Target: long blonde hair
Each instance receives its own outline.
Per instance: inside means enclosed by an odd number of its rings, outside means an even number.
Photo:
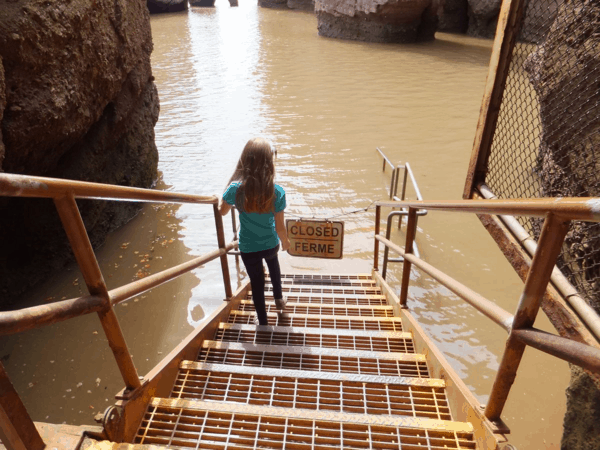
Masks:
[[[235,203],[237,208],[241,211],[248,213],[266,213],[274,211],[274,172],[273,149],[270,143],[266,139],[260,138],[254,138],[249,140],[245,146],[229,183],[236,181],[240,183],[236,193]]]

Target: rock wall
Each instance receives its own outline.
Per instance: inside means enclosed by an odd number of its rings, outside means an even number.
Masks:
[[[565,0],[559,10],[549,11],[557,16],[545,38],[528,57],[525,67],[537,95],[542,129],[538,151],[538,165],[536,169],[541,185],[541,196],[557,197],[572,196],[600,196],[600,81],[600,3],[596,0]],[[572,378],[567,394],[567,412],[565,416],[562,448],[571,450],[600,449],[600,374],[592,375],[572,365]],[[565,274],[600,314],[600,228],[598,224],[574,223],[569,231],[558,265]]]
[[[439,21],[438,28],[439,31],[459,33],[466,33],[468,26],[468,0],[446,0],[438,12],[438,17]]]
[[[315,5],[318,21],[318,33],[322,36],[353,40],[358,40],[371,42],[404,43],[430,40],[434,39],[435,32],[437,27],[439,0],[316,0]]]
[[[439,12],[439,30],[447,32],[466,33],[472,37],[493,38],[496,32],[502,0],[445,0]],[[527,7],[520,38],[521,41],[537,43],[543,39],[556,15],[558,1],[548,0],[528,0]]]
[[[58,177],[131,186],[150,187],[156,179],[158,155],[154,140],[154,125],[158,118],[158,96],[151,72],[150,59],[152,43],[148,9],[144,0],[21,0],[17,2],[0,0],[0,117],[1,123],[0,170],[11,173]],[[27,287],[45,278],[71,258],[71,251],[51,201],[32,199],[9,199],[0,197],[0,274],[0,303],[8,302]],[[107,232],[129,220],[137,210],[137,205],[127,203],[87,201],[78,204],[94,245],[101,244]]]
[[[188,9],[188,0],[147,0],[147,6],[150,14],[155,14],[175,12],[184,11]]]

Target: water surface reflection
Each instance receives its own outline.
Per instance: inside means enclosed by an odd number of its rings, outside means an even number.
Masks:
[[[360,211],[376,200],[386,198],[390,174],[381,174],[381,161],[374,148],[381,147],[395,163],[410,162],[425,199],[457,199],[461,197],[487,71],[491,42],[443,34],[428,44],[382,45],[321,38],[316,33],[316,17],[309,13],[261,9],[243,0],[238,8],[230,8],[226,1],[218,0],[215,9],[192,8],[189,12],[152,17],[154,48],[152,63],[161,102],[160,118],[155,130],[160,156],[161,189],[208,195],[222,192],[246,140],[261,134],[278,145],[277,178],[287,191],[289,217],[337,218],[345,220],[345,258],[332,264],[324,260],[281,257],[282,270],[333,272],[370,272],[372,264],[374,210]],[[12,338],[4,343],[8,370],[36,420],[76,423],[88,422],[123,385],[101,334],[96,317],[89,317]],[[144,373],[223,301],[220,263],[214,261],[178,282],[165,285],[116,309],[140,373]],[[505,333],[426,276],[413,271],[410,307],[478,398],[485,403],[504,345]],[[110,238],[98,254],[111,283],[125,282],[135,277],[145,254],[153,255],[150,272],[167,263],[181,262],[215,249],[216,239],[212,207],[184,205],[159,209],[148,205],[140,216]],[[522,284],[475,216],[432,213],[420,219],[417,241],[424,259],[510,311],[514,311]],[[513,431],[514,444],[523,449],[556,448],[560,438],[568,368],[552,359],[529,349],[504,414]],[[53,296],[72,296],[74,271],[62,275],[44,289]],[[390,267],[389,280],[397,287],[401,265]],[[235,285],[246,277],[229,259]],[[394,231],[393,240],[402,243],[403,231]],[[50,380],[39,381],[45,373],[55,374]],[[51,407],[67,401],[63,411]],[[543,318],[537,326],[550,329]]]

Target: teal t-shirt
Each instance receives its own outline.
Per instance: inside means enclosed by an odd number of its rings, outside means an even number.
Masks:
[[[239,242],[239,248],[241,252],[248,253],[271,249],[277,246],[279,242],[275,227],[275,218],[273,212],[267,213],[247,213],[238,210],[240,219]],[[284,210],[286,206],[285,190],[275,183],[274,188],[275,193],[274,212],[279,212]],[[227,203],[234,206],[235,202],[236,193],[240,183],[236,182],[230,184],[223,195],[223,200]]]

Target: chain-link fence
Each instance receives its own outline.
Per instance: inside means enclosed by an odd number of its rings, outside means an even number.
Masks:
[[[600,197],[600,2],[596,0],[528,0],[518,41],[515,47],[488,163],[486,183],[499,198],[568,197]],[[600,313],[600,224],[574,223],[567,237],[559,263],[559,267],[579,292]],[[540,233],[542,220],[520,218],[521,224],[537,239]]]

